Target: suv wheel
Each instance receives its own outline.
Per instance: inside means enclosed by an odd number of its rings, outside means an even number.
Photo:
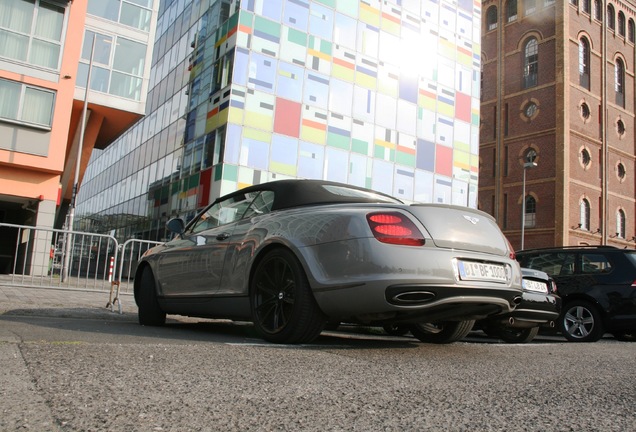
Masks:
[[[594,342],[598,340],[603,336],[604,332],[600,314],[598,310],[595,306],[588,302],[580,300],[576,300],[565,305],[562,312],[559,322],[560,329],[564,337],[568,340],[574,342]]]

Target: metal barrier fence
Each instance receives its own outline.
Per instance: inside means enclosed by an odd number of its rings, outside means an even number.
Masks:
[[[101,234],[19,225],[0,223],[0,273],[9,274],[9,282],[5,278],[3,282],[18,286],[26,286],[110,291],[110,297],[107,307],[118,304],[120,313],[119,292],[133,292],[132,285],[137,264],[144,252],[161,242],[131,239],[120,245],[113,236]]]

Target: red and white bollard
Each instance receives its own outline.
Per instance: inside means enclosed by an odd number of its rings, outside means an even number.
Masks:
[[[110,282],[112,282],[113,278],[114,261],[115,259],[114,257],[110,257],[109,269],[108,280]]]

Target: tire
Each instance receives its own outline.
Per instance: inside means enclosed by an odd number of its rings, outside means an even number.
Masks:
[[[475,322],[474,320],[468,320],[466,321],[457,321],[437,323],[420,323],[411,325],[409,329],[413,335],[422,342],[426,343],[445,344],[451,343],[463,339],[472,329]]]
[[[166,314],[161,308],[157,300],[155,281],[150,267],[145,267],[142,272],[139,284],[138,307],[138,316],[139,324],[150,326],[161,326],[165,324],[166,320]]]
[[[270,342],[291,344],[296,343],[308,343],[315,339],[322,331],[326,323],[326,319],[316,303],[305,274],[300,263],[291,251],[282,248],[270,251],[259,261],[250,282],[250,299],[252,318],[256,330],[262,338]]]
[[[597,341],[603,336],[604,332],[601,315],[597,308],[592,304],[588,302],[580,300],[576,300],[567,304],[563,307],[561,315],[559,319],[559,327],[562,334],[568,341],[575,342],[593,342]]]
[[[505,342],[510,343],[517,343],[521,344],[530,342],[535,338],[539,331],[539,326],[535,327],[527,328],[523,328],[501,327],[499,334],[499,338]]]
[[[405,325],[392,324],[388,324],[383,326],[384,331],[388,334],[394,336],[402,336],[406,335],[409,331],[409,327]]]

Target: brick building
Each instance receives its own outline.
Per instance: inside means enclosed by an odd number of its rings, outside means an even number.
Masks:
[[[580,0],[482,0],[482,74],[479,187],[479,208],[493,215],[516,249],[559,245],[608,245],[633,248],[636,242],[635,209],[636,161],[634,103],[636,1]],[[523,199],[525,186],[525,216]]]

